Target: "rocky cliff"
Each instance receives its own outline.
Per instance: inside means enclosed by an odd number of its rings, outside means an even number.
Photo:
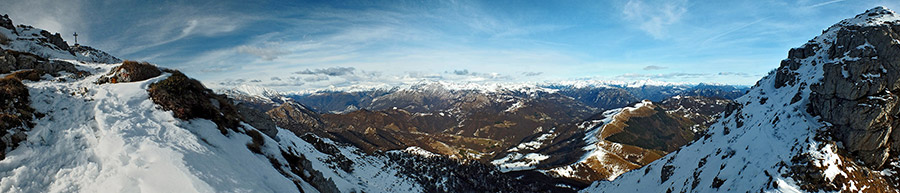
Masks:
[[[837,23],[799,48],[791,49],[788,58],[782,61],[781,66],[758,82],[748,93],[737,100],[739,106],[710,126],[709,133],[697,141],[640,169],[632,171],[611,182],[598,182],[583,192],[721,192],[742,191],[807,192],[830,191],[859,192],[897,192],[897,131],[893,129],[899,123],[895,120],[898,110],[896,94],[900,80],[900,36],[896,33],[900,27],[900,15],[884,7],[876,7],[854,17]]]

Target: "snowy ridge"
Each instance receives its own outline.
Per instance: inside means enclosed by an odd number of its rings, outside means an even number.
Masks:
[[[579,127],[587,131],[584,138],[587,145],[581,149],[586,151],[584,155],[577,161],[571,164],[550,169],[543,172],[558,176],[570,178],[576,178],[580,177],[576,173],[577,168],[590,167],[593,163],[604,163],[595,167],[602,167],[609,173],[606,177],[607,180],[613,180],[620,175],[634,168],[637,165],[628,165],[631,167],[626,167],[616,164],[611,163],[606,159],[612,159],[608,156],[616,156],[622,154],[622,145],[617,143],[604,140],[609,134],[604,131],[610,124],[616,122],[617,118],[622,119],[620,116],[639,109],[646,108],[653,108],[654,104],[651,101],[645,100],[631,107],[627,107],[609,110],[603,112],[603,119],[584,122]]]
[[[48,59],[52,58],[57,59],[73,60],[100,63],[117,63],[122,61],[108,53],[85,46],[77,47],[61,47],[46,41],[53,41],[44,35],[49,33],[44,30],[28,26],[19,25],[11,29],[0,27],[0,39],[7,39],[10,41],[6,44],[0,43],[0,48],[8,50],[31,53]]]
[[[402,152],[411,154],[418,155],[426,157],[432,157],[441,156],[441,155],[431,152],[420,147],[414,146],[410,146],[403,150],[392,150],[387,152]]]
[[[542,84],[545,86],[563,86],[577,88],[589,88],[593,87],[604,88],[611,88],[615,87],[622,88],[637,88],[647,86],[692,86],[697,85],[700,83],[678,82],[669,82],[652,80],[648,80],[628,81],[606,80],[574,80],[553,82],[549,82]],[[709,85],[722,85],[720,84],[714,84],[702,83]]]
[[[341,192],[365,191],[370,192],[418,192],[422,189],[414,182],[398,175],[395,164],[390,163],[386,157],[362,155],[354,148],[339,146],[340,155],[350,160],[352,172],[337,169],[331,161],[334,156],[318,151],[312,144],[281,128],[275,138],[264,137],[263,155],[250,151],[245,144],[253,143],[250,136],[230,131],[227,135],[222,135],[212,121],[201,119],[186,121],[175,118],[171,112],[160,110],[149,98],[146,90],[149,84],[167,78],[167,74],[141,82],[96,85],[92,82],[115,65],[88,63],[77,67],[96,74],[79,80],[66,77],[66,81],[26,81],[35,110],[46,114],[28,134],[27,140],[0,162],[0,192],[258,192],[295,192],[300,188],[306,192],[318,192],[314,186],[293,174],[292,180],[272,165],[273,159],[284,167],[290,164],[280,152],[286,151],[302,156],[309,160],[313,169],[332,181]],[[242,124],[242,131],[256,130],[249,125]],[[335,144],[324,138],[326,144]]]
[[[710,127],[708,136],[697,141],[642,168],[624,174],[614,181],[610,182],[605,181],[597,182],[582,192],[729,192],[734,191],[765,192],[801,192],[799,182],[790,175],[781,175],[794,173],[785,165],[792,162],[792,158],[799,155],[809,155],[817,168],[825,168],[825,180],[834,180],[837,175],[853,170],[851,160],[845,160],[837,154],[835,145],[815,140],[815,135],[829,125],[806,112],[811,90],[809,86],[820,82],[823,78],[823,64],[831,62],[839,63],[843,58],[830,59],[829,51],[838,31],[848,25],[877,25],[897,22],[898,19],[893,12],[882,7],[878,7],[856,17],[830,27],[821,35],[803,46],[807,48],[815,48],[813,55],[799,61],[800,65],[796,70],[796,83],[779,86],[775,71],[765,77],[745,95],[737,100],[742,106],[724,117]],[[844,190],[866,192],[878,187],[857,186],[850,182]]]
[[[228,88],[222,88],[216,89],[218,93],[224,94],[230,97],[235,98],[251,98],[259,102],[267,104],[281,104],[292,100],[286,97],[285,97],[278,92],[264,87],[249,85],[239,85],[239,86]]]
[[[441,81],[422,81],[420,82],[398,85],[379,84],[373,85],[356,85],[349,87],[333,87],[325,89],[320,89],[293,91],[282,92],[282,94],[287,95],[291,94],[296,95],[306,95],[324,92],[359,92],[381,90],[420,90],[424,88],[429,89],[444,89],[450,91],[478,91],[484,93],[492,93],[510,91],[521,92],[525,93],[542,92],[554,93],[557,90],[542,87],[537,83],[520,83],[498,82],[463,82]]]
[[[868,26],[873,26],[890,24],[900,22],[900,15],[898,15],[893,11],[883,6],[879,6],[868,10],[864,13],[858,15],[853,18],[846,19],[841,21],[836,25],[847,26],[859,26],[863,27]]]
[[[361,192],[423,192],[419,183],[399,173],[400,166],[387,157],[368,155],[355,148],[338,145],[330,140],[317,138],[302,139],[290,131],[277,128],[277,135],[265,135],[245,122],[224,134],[213,121],[205,119],[180,120],[170,111],[164,111],[150,98],[147,90],[151,84],[168,78],[171,74],[167,73],[144,81],[98,85],[97,80],[121,64],[118,59],[102,51],[85,46],[66,48],[56,36],[42,30],[26,26],[11,29],[0,26],[0,35],[10,41],[0,41],[0,48],[34,54],[52,60],[64,60],[85,73],[86,77],[62,71],[58,77],[44,75],[40,81],[23,81],[28,90],[32,108],[44,115],[35,119],[35,127],[26,132],[27,138],[0,160],[0,192]],[[259,87],[240,87],[237,93],[268,100],[286,100],[276,92]],[[251,144],[259,145],[257,150],[251,150]],[[11,23],[4,16],[0,22]]]
[[[18,148],[10,152],[10,156],[0,162],[3,179],[0,188],[3,192],[69,192],[73,191],[100,192],[154,191],[159,192],[194,192],[251,190],[272,191],[280,189],[296,189],[293,183],[279,174],[274,168],[264,169],[268,161],[247,151],[243,144],[249,143],[249,137],[234,135],[229,137],[219,134],[214,123],[208,120],[179,121],[171,113],[158,110],[145,91],[149,83],[166,78],[162,76],[141,82],[99,85],[92,84],[100,75],[95,75],[75,82],[58,82],[44,81],[27,83],[34,107],[40,112],[47,112],[46,117],[37,120],[37,126],[30,131],[27,141]],[[111,65],[89,64],[81,67],[84,71],[98,68],[109,70]],[[233,165],[260,166],[255,169]],[[273,179],[268,181],[253,180],[264,177]],[[234,181],[244,181],[249,183],[230,183]],[[104,71],[93,71],[98,74]]]

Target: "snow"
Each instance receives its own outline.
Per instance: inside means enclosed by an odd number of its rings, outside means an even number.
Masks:
[[[557,135],[552,132],[556,129],[551,129],[550,133],[546,133],[539,136],[532,141],[524,142],[510,149],[506,151],[508,152],[516,152],[524,150],[536,150],[544,145],[546,140],[554,138]],[[540,126],[537,130],[541,130]]]
[[[867,39],[864,44],[856,47],[856,49],[860,49],[864,50],[865,49],[870,48],[874,49],[874,46],[869,43]]]
[[[422,192],[422,188],[411,179],[401,177],[398,171],[400,166],[393,164],[386,158],[381,156],[365,155],[359,154],[360,150],[351,147],[337,145],[341,155],[343,155],[354,163],[352,173],[348,173],[329,164],[327,161],[333,158],[330,155],[317,151],[314,146],[297,137],[289,131],[279,128],[278,137],[281,141],[280,146],[284,149],[291,149],[303,154],[307,159],[311,161],[314,169],[323,173],[324,177],[333,180],[335,184],[341,192]],[[318,138],[329,144],[335,144],[334,142],[326,138]]]
[[[440,156],[440,155],[426,150],[420,147],[415,146],[411,146],[401,151],[403,152],[416,155],[420,155],[426,157],[435,157]]]
[[[853,18],[846,19],[839,22],[839,25],[850,26],[861,26],[863,27],[868,26],[872,26],[883,25],[897,22],[900,18],[900,15],[898,15],[893,11],[882,6],[879,6],[872,9],[868,10],[864,13],[858,15]]]
[[[508,154],[504,157],[491,161],[490,163],[498,167],[501,172],[505,172],[526,170],[535,169],[535,165],[539,164],[541,161],[546,160],[549,156],[536,153],[521,153],[529,151],[536,150],[544,145],[546,140],[555,138],[556,134],[554,132],[556,128],[552,128],[551,130],[537,137],[531,141],[521,143],[507,150]],[[542,127],[539,127],[535,130],[541,131]]]
[[[517,101],[517,102],[513,104],[505,110],[502,112],[514,112],[519,109],[523,107],[525,107],[525,105],[523,101]]]
[[[500,159],[491,161],[491,164],[498,166],[499,170],[505,173],[505,172],[527,170],[534,169],[535,165],[550,157],[549,156],[536,153],[520,154],[522,153],[511,153],[506,156]]]

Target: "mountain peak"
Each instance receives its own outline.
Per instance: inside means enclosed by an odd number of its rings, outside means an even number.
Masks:
[[[898,23],[900,20],[900,15],[897,15],[894,11],[887,8],[883,6],[878,6],[873,8],[872,8],[863,13],[859,14],[852,18],[846,19],[840,22],[839,25],[846,26],[874,26],[887,24],[894,23]]]

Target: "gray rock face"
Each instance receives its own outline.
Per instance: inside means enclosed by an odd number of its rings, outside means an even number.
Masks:
[[[288,102],[266,112],[273,119],[276,124],[281,126],[286,129],[298,134],[300,134],[323,128],[325,124],[323,123],[318,114],[299,104],[292,102]]]
[[[274,139],[279,139],[275,136],[277,135],[277,130],[275,122],[263,112],[262,112],[251,107],[246,104],[237,104],[236,106],[239,114],[243,117],[245,122],[246,122],[266,135]]]
[[[809,110],[813,115],[820,115],[823,120],[833,124],[831,131],[835,140],[843,142],[845,149],[854,157],[875,168],[880,168],[889,157],[900,155],[900,130],[893,128],[900,127],[900,111],[900,99],[897,95],[900,91],[900,29],[900,24],[861,27],[857,26],[846,26],[837,33],[836,40],[829,51],[829,56],[834,62],[823,64],[824,77],[820,83],[811,86]],[[778,73],[785,69],[797,69],[789,65],[796,63],[801,59],[813,55],[811,50],[818,49],[807,47],[791,50],[788,60],[779,69]]]
[[[41,35],[47,38],[47,40],[50,44],[54,45],[63,50],[69,50],[69,46],[68,46],[67,42],[64,41],[59,33],[51,34],[50,32],[46,31],[40,31]]]
[[[73,73],[83,73],[75,68],[74,64],[68,62],[55,60],[48,60],[32,54],[6,50],[0,50],[0,73],[8,73],[12,71],[28,69],[32,69],[55,74],[57,72],[63,71]]]
[[[6,15],[5,14],[1,16],[0,17],[0,27],[6,28],[11,30],[15,31],[15,27],[12,22],[10,18]]]

